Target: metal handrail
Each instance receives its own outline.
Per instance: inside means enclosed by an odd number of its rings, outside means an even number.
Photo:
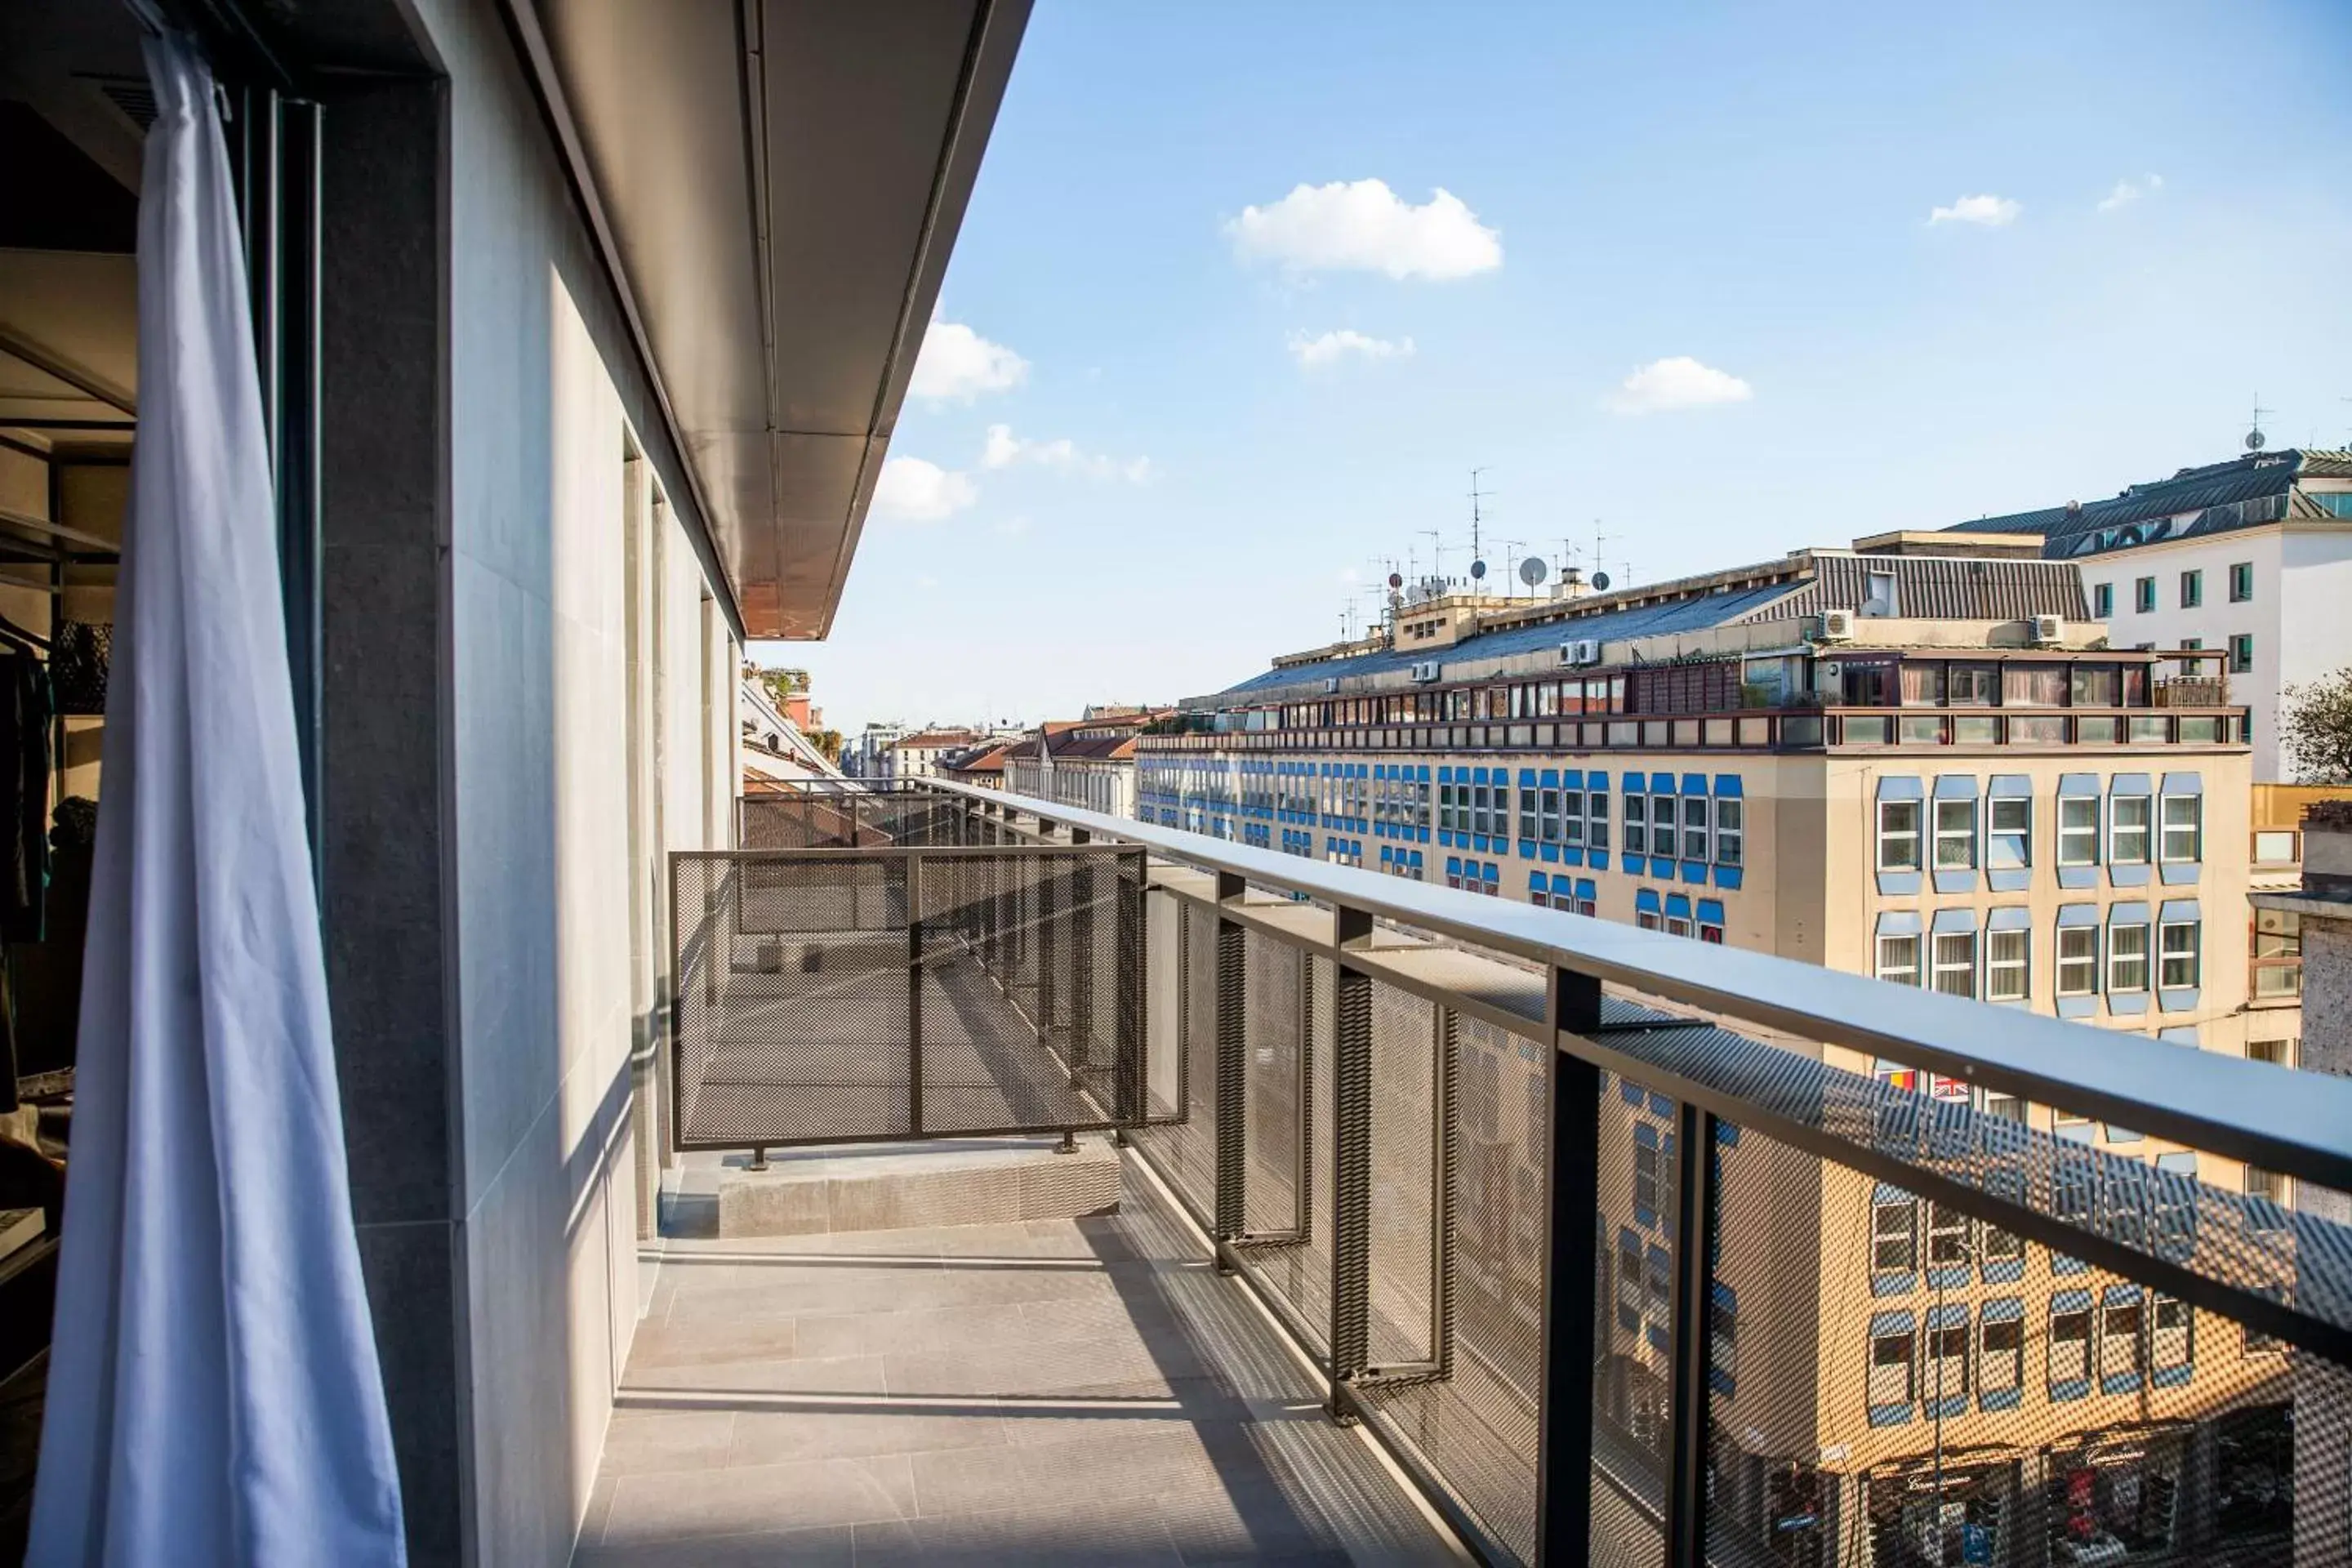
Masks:
[[[1989,1013],[1987,1005],[1727,946],[1706,944],[1610,921],[1582,918],[1023,796],[929,780],[929,787],[1149,849],[1191,865],[1679,1004],[1940,1074],[1977,1087],[2105,1121],[2331,1188],[2352,1190],[2352,1080],[2311,1074],[2284,1075],[2265,1065],[2022,1012]]]
[[[1759,955],[1309,860],[1045,801],[933,780],[923,784],[982,825],[994,852],[1106,844],[1150,854],[1150,894],[1177,910],[1173,1056],[1177,1115],[1207,1128],[1185,1156],[1147,1133],[1136,1150],[1202,1226],[1221,1270],[1237,1276],[1326,1370],[1329,1413],[1366,1426],[1482,1560],[1522,1557],[1526,1521],[1495,1516],[1421,1430],[1392,1416],[1382,1392],[1447,1384],[1482,1355],[1455,1319],[1455,1025],[1475,1020],[1520,1039],[1522,1061],[1543,1061],[1535,1208],[1516,1211],[1538,1226],[1537,1360],[1530,1377],[1489,1371],[1534,1415],[1532,1560],[1584,1561],[1598,1482],[1661,1531],[1664,1561],[1687,1568],[1761,1561],[1752,1541],[1710,1522],[1712,1340],[1720,1148],[1738,1130],[1902,1189],[1916,1198],[2352,1368],[2352,1230],[2026,1123],[1943,1100],[1763,1037],[1780,1031],[1916,1067],[2333,1186],[2352,1170],[2352,1087]],[[1665,1448],[1629,1468],[1609,1423],[1596,1420],[1598,1302],[1583,1282],[1605,1277],[1600,1156],[1610,1074],[1673,1119],[1671,1329],[1650,1342],[1667,1353]],[[1300,973],[1325,1041],[1300,1019],[1295,1228],[1251,1202],[1252,1074],[1275,1046],[1255,1037],[1255,950],[1274,943],[1316,961]],[[1373,1172],[1400,1137],[1433,1136],[1427,1361],[1377,1356],[1368,1327],[1375,1294]],[[1425,1126],[1375,1133],[1373,994],[1383,989],[1433,1004],[1441,1041]],[[1265,1262],[1312,1236],[1329,1258],[1329,1288],[1311,1308]],[[1304,1053],[1329,1051],[1322,1100],[1309,1110]],[[1306,1177],[1309,1128],[1328,1115],[1320,1176]],[[1214,984],[1205,1020],[1192,1016],[1194,975]],[[739,858],[822,859],[845,851],[814,848]],[[1213,1100],[1195,1089],[1196,1069],[1208,1068]]]

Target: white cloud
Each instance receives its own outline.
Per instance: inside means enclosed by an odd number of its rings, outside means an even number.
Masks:
[[[978,489],[964,472],[945,469],[927,460],[910,457],[894,457],[886,460],[877,483],[872,510],[881,517],[913,521],[939,521],[972,505],[978,500]]]
[[[1617,414],[1638,415],[1749,401],[1754,394],[1750,385],[1744,380],[1687,356],[1663,358],[1633,372],[1607,402]]]
[[[1350,329],[1339,329],[1309,339],[1304,332],[1293,331],[1286,340],[1286,347],[1303,369],[1329,365],[1352,353],[1369,361],[1409,357],[1415,352],[1412,339],[1389,340],[1371,337]]]
[[[1032,525],[1031,521],[1026,515],[1015,515],[997,521],[992,527],[992,531],[1001,537],[1014,538],[1024,536],[1030,531]]]
[[[982,455],[982,467],[993,470],[1022,465],[1032,465],[1102,479],[1119,479],[1137,484],[1147,482],[1157,473],[1148,458],[1120,458],[1082,451],[1068,438],[1036,440],[1016,437],[1009,426],[999,424],[988,427]]]
[[[2126,178],[2119,180],[2109,195],[2098,203],[2096,210],[2103,214],[2117,210],[2161,189],[2164,183],[2160,175],[2150,174],[2140,180]]]
[[[1301,183],[1282,199],[1265,206],[1250,205],[1224,226],[1240,259],[1272,260],[1295,272],[1334,270],[1379,271],[1392,279],[1454,279],[1497,268],[1503,261],[1498,230],[1483,225],[1460,199],[1440,187],[1423,205],[1409,205],[1378,178],[1312,186]]]
[[[968,326],[934,319],[929,325],[912,375],[910,388],[913,396],[930,401],[971,401],[982,394],[1006,390],[1025,381],[1030,364],[1012,349],[986,340]]]
[[[1953,222],[1994,227],[2009,226],[2021,214],[2021,205],[2013,199],[1987,194],[1961,196],[1951,206],[1933,206],[1928,222],[1932,226]]]

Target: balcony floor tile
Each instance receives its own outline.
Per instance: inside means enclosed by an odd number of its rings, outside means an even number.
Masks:
[[[760,1239],[672,1238],[633,1350],[574,1562],[578,1568],[765,1564],[1184,1568],[1188,1564],[1254,1562],[1317,1568],[1464,1562],[1357,1435],[1322,1418],[1316,1379],[1287,1355],[1232,1281],[1217,1279],[1192,1235],[1141,1173],[1130,1171],[1121,1214],[1086,1219]]]

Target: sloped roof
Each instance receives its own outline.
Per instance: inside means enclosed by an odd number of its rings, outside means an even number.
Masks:
[[[1290,689],[1319,690],[1325,679],[1351,679],[1406,669],[1415,663],[1434,659],[1442,663],[1488,659],[1539,651],[1575,639],[1617,640],[1700,630],[1736,622],[1795,592],[1802,584],[1782,581],[1750,589],[1698,595],[1690,597],[1486,632],[1441,649],[1384,649],[1344,658],[1274,668],[1218,692],[1209,700],[1267,695]]]
[[[2352,478],[2352,450],[2292,449],[2250,454],[2223,462],[2180,469],[2169,479],[2133,485],[2117,496],[1954,524],[1950,531],[2041,533],[2046,557],[2063,559],[2255,525],[2286,515],[2283,499],[2299,478]]]

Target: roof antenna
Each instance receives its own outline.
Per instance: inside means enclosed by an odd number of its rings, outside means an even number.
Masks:
[[[1472,592],[1476,593],[1482,590],[1486,570],[1481,542],[1481,496],[1496,493],[1480,489],[1479,479],[1482,474],[1491,469],[1486,466],[1471,469],[1472,489],[1468,494],[1473,501]]]
[[[2266,438],[2260,426],[2261,419],[2265,414],[2274,412],[2260,405],[2258,392],[2254,400],[2252,428],[2244,440],[2244,447],[2251,453],[2260,453],[2266,444]]]

